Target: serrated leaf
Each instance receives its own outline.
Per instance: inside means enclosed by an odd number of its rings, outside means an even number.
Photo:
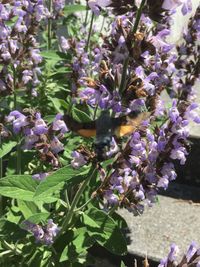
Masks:
[[[11,151],[17,144],[17,142],[13,141],[8,142],[10,143],[2,143],[0,146],[0,158],[4,157],[6,155],[10,152],[11,152]]]
[[[46,179],[39,184],[37,188],[34,196],[34,200],[37,201],[44,201],[46,204],[46,200],[49,198],[52,198],[54,194],[56,191],[60,191],[64,186],[65,182],[69,181],[68,182],[73,180],[74,178],[75,180],[75,176],[79,176],[83,175],[83,177],[82,178],[83,180],[87,170],[86,169],[84,173],[83,170],[84,169],[75,170],[77,169],[72,169],[71,165],[66,166],[58,170],[52,174],[48,176],[47,177]]]
[[[87,7],[83,5],[78,4],[80,5],[73,4],[75,5],[71,4],[73,5],[69,5],[65,6],[65,7],[63,11],[64,15],[67,16],[76,12],[86,11]]]
[[[28,201],[33,201],[33,196],[35,192],[37,186],[37,182],[35,180],[34,181],[30,175],[11,175],[13,176],[8,176],[0,180],[0,195],[16,199]]]

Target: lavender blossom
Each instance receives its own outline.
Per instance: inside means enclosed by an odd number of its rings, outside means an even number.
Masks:
[[[82,154],[76,151],[73,151],[72,154],[72,158],[73,158],[71,162],[71,166],[75,169],[78,169],[87,163],[87,162]]]
[[[49,219],[47,225],[43,226],[41,226],[37,224],[32,223],[28,221],[24,221],[23,225],[25,230],[29,231],[30,232],[34,235],[35,238],[37,243],[41,243],[45,245],[49,245],[53,244],[54,240],[58,233],[60,229],[59,228],[53,221],[52,219]]]

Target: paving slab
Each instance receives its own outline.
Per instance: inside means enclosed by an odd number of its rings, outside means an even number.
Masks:
[[[142,215],[135,217],[126,210],[122,210],[118,213],[127,221],[131,233],[129,235],[131,242],[128,247],[129,253],[145,257],[146,254],[151,259],[158,261],[168,255],[170,245],[173,243],[177,244],[182,252],[185,252],[192,241],[196,241],[198,245],[200,245],[200,188],[192,188],[188,186],[184,186],[183,192],[176,196],[176,198],[160,195],[159,194],[158,203],[155,203],[153,207],[147,207]],[[186,193],[188,191],[186,200],[179,198],[184,195],[184,189]],[[195,200],[192,200],[194,195],[198,196]],[[199,204],[197,201],[198,198]]]

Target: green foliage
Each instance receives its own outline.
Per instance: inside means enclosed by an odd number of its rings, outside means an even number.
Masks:
[[[63,11],[65,16],[67,16],[76,12],[79,12],[86,11],[86,6],[82,5],[78,4],[80,5],[75,4],[73,5],[69,5],[65,6],[64,10]]]
[[[101,182],[98,176],[98,165],[91,160],[84,166],[78,169],[72,169],[70,162],[72,158],[71,154],[81,146],[86,147],[90,150],[94,145],[94,138],[84,138],[70,131],[63,135],[64,151],[59,153],[58,166],[56,172],[52,167],[50,161],[42,159],[43,150],[35,147],[29,151],[23,148],[26,137],[22,129],[19,135],[14,133],[11,138],[1,140],[0,149],[0,167],[4,177],[0,179],[0,266],[11,267],[18,265],[24,267],[45,267],[64,266],[75,267],[86,266],[90,260],[88,249],[97,244],[104,247],[109,251],[117,255],[123,255],[127,253],[127,247],[125,239],[121,232],[121,228],[126,227],[125,221],[117,214],[110,215],[100,209],[99,199],[91,197]],[[64,9],[55,20],[51,18],[41,22],[37,38],[40,47],[43,60],[39,66],[42,74],[38,76],[39,82],[36,88],[38,94],[36,98],[31,95],[32,88],[31,84],[24,85],[17,80],[21,78],[23,70],[16,68],[17,91],[11,88],[11,94],[0,99],[0,123],[4,124],[12,134],[11,124],[6,125],[6,117],[10,111],[16,109],[23,113],[25,109],[29,109],[31,113],[40,112],[48,126],[53,122],[57,113],[68,114],[78,123],[88,123],[98,118],[100,111],[83,103],[75,101],[71,90],[74,73],[71,66],[75,56],[71,50],[65,53],[61,51],[58,35],[60,28],[65,29],[61,35],[78,36],[83,23],[77,13],[90,17],[91,13],[87,6],[79,4],[65,5]],[[25,223],[27,221],[44,230],[50,218],[59,227],[60,231],[54,238],[52,246],[41,242],[36,242],[33,231],[26,230]],[[33,180],[32,174],[47,172],[48,176],[42,181]],[[19,16],[15,16],[4,24],[14,29]],[[52,27],[51,38],[51,46],[48,50],[48,25],[49,21]],[[51,141],[51,131],[46,140],[40,135],[39,145]],[[95,33],[91,38],[91,42],[98,42],[99,33]],[[108,169],[111,160],[103,162],[103,168]],[[13,65],[8,64],[7,68],[13,75]],[[24,68],[28,68],[28,63],[25,59]],[[20,161],[20,172],[16,167]],[[0,65],[2,71],[5,65]],[[64,224],[66,218],[70,219]],[[29,44],[24,43],[24,47]]]
[[[13,141],[9,141],[8,143],[4,143],[0,145],[0,158],[2,158],[10,152],[11,152],[11,151],[17,144],[17,142]]]
[[[34,200],[37,201],[41,201],[47,203],[53,202],[57,200],[58,199],[54,197],[54,194],[58,191],[62,190],[63,187],[66,182],[72,184],[76,184],[78,179],[78,183],[79,182],[84,179],[87,174],[87,168],[85,171],[78,169],[80,170],[73,169],[70,165],[65,167],[58,170],[52,174],[48,176],[45,180],[40,183],[37,188],[34,195]]]
[[[0,182],[0,195],[21,200],[28,201],[33,201],[33,197],[38,184],[35,180],[34,181],[30,175],[12,175],[14,176],[9,176],[1,179]]]

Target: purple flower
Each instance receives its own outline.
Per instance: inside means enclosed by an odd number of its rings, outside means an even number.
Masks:
[[[191,12],[192,10],[192,1],[190,0],[184,0],[184,1],[181,11],[183,15],[185,15]]]
[[[51,151],[56,154],[57,154],[62,151],[64,150],[64,146],[59,140],[57,137],[54,137],[53,140],[52,139],[50,143]]]
[[[176,122],[179,116],[180,115],[178,110],[177,107],[177,102],[178,101],[174,100],[172,106],[173,107],[169,109],[169,118],[170,118],[172,122]]]
[[[24,131],[26,136],[25,137],[25,141],[23,146],[21,147],[25,150],[29,150],[32,149],[37,141],[39,141],[39,137],[38,136],[34,134],[32,129],[30,130],[29,128],[29,133],[26,132],[26,130]]]
[[[70,46],[68,41],[65,37],[61,36],[60,40],[60,44],[63,51],[65,52],[70,49]]]
[[[32,80],[32,76],[33,74],[31,70],[25,70],[21,73],[23,73],[22,80],[24,83],[25,84],[26,84],[30,81]]]
[[[80,153],[76,151],[74,151],[73,150],[72,155],[73,160],[71,161],[71,165],[74,169],[78,169],[87,163],[83,155]]]
[[[23,224],[23,228],[26,230],[31,232],[34,236],[36,240],[36,242],[42,243],[46,245],[50,245],[53,244],[55,238],[60,230],[60,228],[54,223],[52,219],[49,219],[47,225],[43,226],[41,226],[37,224],[32,223],[28,221],[24,221]]]
[[[34,49],[30,50],[30,56],[35,64],[38,64],[42,62],[42,56],[40,54],[40,50],[38,49]]]
[[[37,112],[36,117],[35,125],[33,129],[34,134],[38,135],[47,133],[48,129],[47,130],[47,126],[43,119],[42,120],[41,115],[42,114],[38,113]]]
[[[111,2],[110,0],[89,0],[88,3],[88,5],[92,11],[93,11],[95,15],[99,15],[100,13],[100,7],[104,7],[108,6]]]
[[[189,262],[189,261],[196,252],[197,250],[197,246],[196,242],[192,242],[189,248],[188,249],[188,250],[186,254],[187,262]]]
[[[171,152],[170,157],[173,159],[177,159],[179,160],[181,165],[184,165],[186,160],[187,151],[186,150],[184,147],[180,147],[178,148],[172,149]]]
[[[84,89],[79,92],[79,96],[81,100],[82,101],[87,103],[92,106],[98,105],[97,104],[100,98],[100,94],[99,91],[96,90],[92,88],[88,87]]]
[[[6,117],[8,118],[6,118],[8,122],[13,122],[13,130],[15,134],[17,134],[21,131],[23,127],[27,126],[29,123],[25,115],[24,115],[18,111],[13,111]]]
[[[36,180],[41,181],[45,179],[48,175],[48,173],[40,173],[32,175],[32,178]]]
[[[62,119],[63,116],[61,114],[57,114],[55,120],[53,122],[53,128],[51,128],[55,131],[59,131],[64,134],[64,133],[68,132],[68,129],[65,123]]]
[[[160,178],[157,184],[157,187],[160,187],[165,189],[165,191],[168,187],[169,182],[168,177],[169,176],[164,176]]]
[[[164,0],[162,7],[163,8],[167,10],[173,10],[175,9],[182,4],[183,0]]]
[[[116,195],[111,191],[113,190],[107,190],[105,193],[104,197],[108,204],[112,206],[118,204],[119,198],[118,199],[117,195]]]
[[[53,0],[53,7],[56,12],[60,12],[65,6],[65,0]]]

